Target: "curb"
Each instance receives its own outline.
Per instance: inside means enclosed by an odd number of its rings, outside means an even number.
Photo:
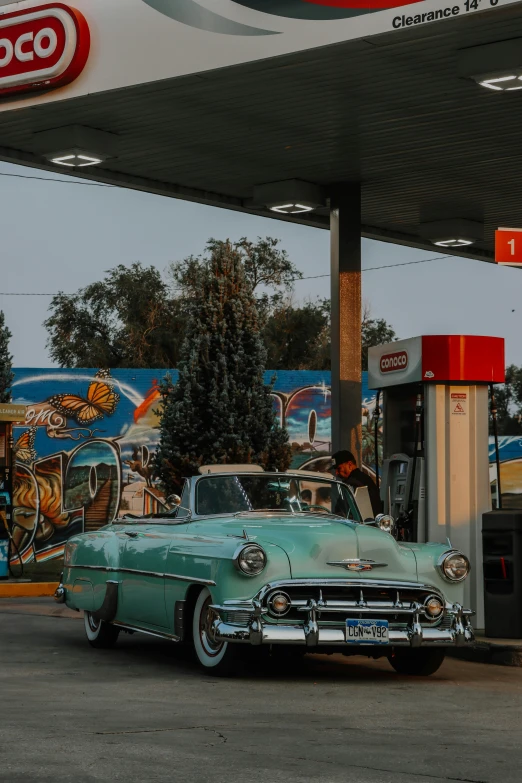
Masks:
[[[48,597],[53,596],[59,584],[58,582],[0,582],[0,598],[39,597]]]
[[[451,657],[477,663],[516,667],[522,667],[522,646],[515,646],[485,642],[476,642],[468,647],[460,648],[455,648],[448,650],[447,655]]]

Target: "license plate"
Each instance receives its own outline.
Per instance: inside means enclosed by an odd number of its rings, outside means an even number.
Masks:
[[[369,645],[376,645],[389,644],[389,634],[388,621],[384,620],[354,620],[348,619],[346,622],[346,642],[350,644]]]

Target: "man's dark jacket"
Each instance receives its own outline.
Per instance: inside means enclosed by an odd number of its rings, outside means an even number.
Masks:
[[[358,468],[355,468],[350,475],[348,479],[340,479],[345,483],[351,486],[354,490],[358,487],[367,486],[374,515],[382,513],[382,505],[378,489],[373,479]]]

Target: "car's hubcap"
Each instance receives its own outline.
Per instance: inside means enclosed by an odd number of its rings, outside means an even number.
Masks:
[[[223,647],[223,643],[215,640],[213,629],[213,623],[216,618],[216,613],[210,608],[211,600],[210,595],[202,606],[200,616],[199,627],[201,644],[206,654],[213,657],[219,654]]]
[[[98,631],[100,626],[100,622],[99,620],[95,620],[93,616],[90,613],[88,616],[88,623],[91,631],[94,633]]]

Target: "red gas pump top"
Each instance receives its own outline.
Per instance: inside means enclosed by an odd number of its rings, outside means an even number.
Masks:
[[[505,382],[504,338],[470,335],[424,335],[370,348],[368,361],[369,373],[368,384],[370,389],[377,389],[417,382],[442,384],[449,383],[484,384]]]

